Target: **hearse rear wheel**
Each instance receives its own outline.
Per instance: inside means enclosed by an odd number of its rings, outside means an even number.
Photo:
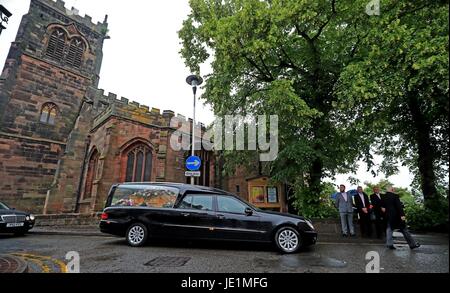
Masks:
[[[144,224],[140,223],[133,223],[128,229],[126,234],[126,238],[129,245],[134,247],[138,247],[142,246],[146,243],[148,236],[148,230],[146,226]]]

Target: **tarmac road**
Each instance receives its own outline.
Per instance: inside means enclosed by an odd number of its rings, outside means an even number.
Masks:
[[[419,273],[438,272],[449,273],[448,235],[417,235],[418,240],[422,243],[422,247],[411,251],[403,241],[397,241],[398,250],[387,250],[381,242],[346,239],[337,237],[321,240],[314,246],[293,255],[283,255],[274,250],[271,246],[239,243],[223,243],[213,242],[201,243],[164,241],[152,242],[145,247],[137,248],[129,247],[123,238],[105,236],[49,235],[32,233],[21,238],[4,234],[0,236],[0,254],[8,254],[21,257],[28,262],[31,272],[65,272],[66,254],[70,251],[77,251],[80,257],[80,273],[99,272],[167,272],[188,273],[193,272],[212,273],[256,273],[279,272],[299,273],[304,272],[366,272],[367,263],[366,256],[368,252],[377,252],[379,256],[381,273],[410,272]]]

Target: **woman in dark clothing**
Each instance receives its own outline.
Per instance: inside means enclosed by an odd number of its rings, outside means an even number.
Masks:
[[[386,240],[386,244],[388,248],[392,249],[396,249],[394,245],[393,238],[393,230],[398,228],[403,235],[408,244],[411,249],[417,248],[421,245],[415,241],[410,233],[407,228],[405,221],[406,219],[402,204],[400,200],[398,195],[394,193],[394,189],[390,186],[387,193],[382,197],[382,210],[386,215],[387,219]]]

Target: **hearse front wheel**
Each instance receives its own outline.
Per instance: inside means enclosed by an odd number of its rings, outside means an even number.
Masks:
[[[148,237],[148,230],[147,228],[144,224],[140,223],[133,223],[128,229],[127,231],[126,238],[129,245],[135,247],[143,246],[146,242]]]
[[[300,236],[297,230],[291,227],[281,227],[277,232],[275,235],[275,242],[279,250],[283,253],[294,253],[299,249],[301,245],[301,241]]]

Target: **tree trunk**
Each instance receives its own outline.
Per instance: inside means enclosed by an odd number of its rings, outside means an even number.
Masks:
[[[323,174],[323,163],[321,159],[317,158],[315,158],[311,165],[308,183],[308,185],[312,198],[310,198],[311,203],[315,204],[319,204],[320,202],[319,198],[321,191],[321,182]]]
[[[416,92],[408,92],[408,107],[412,118],[415,136],[414,138],[417,144],[418,168],[422,193],[423,193],[425,206],[432,210],[436,210],[438,202],[437,201],[438,197],[436,185],[436,179],[434,167],[435,150],[431,142],[431,127],[425,120],[424,114],[421,111]]]
[[[434,160],[431,149],[431,146],[428,139],[423,136],[430,136],[428,135],[423,135],[419,134],[417,139],[418,149],[418,166],[420,177],[421,190],[422,190],[424,196],[425,206],[433,210],[436,210],[437,201],[438,197],[436,185],[436,179],[433,166]]]

